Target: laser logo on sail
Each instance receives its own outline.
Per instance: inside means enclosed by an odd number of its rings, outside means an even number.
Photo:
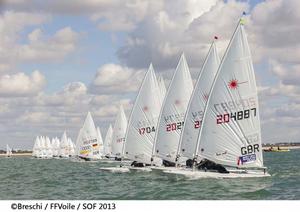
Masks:
[[[229,88],[233,90],[238,88],[239,86],[239,84],[243,84],[248,82],[249,81],[239,82],[237,81],[239,80],[233,79],[229,81],[228,86]]]

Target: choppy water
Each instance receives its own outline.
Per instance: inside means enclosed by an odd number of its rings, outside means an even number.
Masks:
[[[139,172],[123,173],[111,173],[102,171],[98,168],[105,166],[114,166],[114,164],[83,162],[73,162],[69,160],[60,160],[56,159],[46,160],[33,159],[29,157],[0,158],[0,199],[4,200],[9,199],[121,199],[193,199],[197,200],[206,199],[294,199],[300,199],[300,150],[294,150],[284,153],[264,153],[264,161],[272,177],[266,178],[244,179],[210,179],[188,180],[188,178],[172,176],[161,173],[152,172],[148,173]]]

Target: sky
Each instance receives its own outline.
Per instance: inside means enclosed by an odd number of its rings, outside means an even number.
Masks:
[[[184,52],[194,81],[198,75],[212,39],[216,34],[219,38],[217,43],[218,53],[222,56],[239,18],[244,10],[247,14],[245,26],[253,59],[259,94],[262,135],[263,143],[288,142],[299,142],[300,134],[300,44],[299,40],[300,28],[300,1],[294,0],[239,1],[235,0],[163,0],[157,1],[135,0],[0,0],[0,149],[4,149],[7,144],[16,149],[31,149],[36,135],[61,136],[65,129],[74,141],[86,115],[89,110],[104,137],[109,124],[113,124],[119,105],[123,104],[128,118],[140,83],[151,61],[156,72],[164,77],[168,84],[182,52]]]

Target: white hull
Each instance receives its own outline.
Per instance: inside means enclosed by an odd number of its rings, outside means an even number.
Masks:
[[[258,172],[258,171],[236,172],[224,173],[213,172],[207,171],[208,172],[196,170],[194,171],[190,169],[172,169],[174,170],[168,169],[170,170],[165,170],[162,172],[169,174],[183,175],[184,176],[192,179],[211,178],[215,178],[219,179],[220,178],[224,179],[231,178],[249,178],[266,177],[270,177],[271,175],[267,173],[263,173],[262,171]]]
[[[100,168],[100,170],[105,171],[111,172],[114,173],[125,173],[130,171],[128,167],[102,167],[104,168]]]
[[[155,167],[157,166],[151,166],[151,169],[154,171],[162,171],[160,172],[167,171],[180,170],[184,169],[180,167],[177,168],[175,167],[171,167],[159,166]]]
[[[101,162],[106,163],[120,163],[120,161],[117,161],[113,158],[107,159],[109,158],[104,158],[100,160]]]
[[[152,168],[150,167],[127,167],[131,170],[129,171],[136,171],[147,172],[151,172],[152,170]]]

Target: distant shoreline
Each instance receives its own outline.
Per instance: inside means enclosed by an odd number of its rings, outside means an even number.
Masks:
[[[272,145],[268,146],[264,146],[262,147],[264,151],[265,150],[270,149],[272,147],[276,149],[278,146],[281,147],[279,148],[283,150],[286,149],[300,149],[300,146],[287,146],[274,145],[270,146]]]
[[[32,156],[32,153],[13,153],[11,157],[22,156]],[[0,153],[0,157],[6,157],[6,153]]]

